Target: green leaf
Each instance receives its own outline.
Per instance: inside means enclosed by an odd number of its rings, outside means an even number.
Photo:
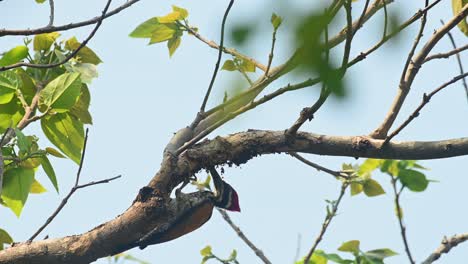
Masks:
[[[384,160],[384,161],[381,166],[381,172],[383,172],[393,176],[397,176],[399,172],[398,163],[397,161],[393,160]]]
[[[21,85],[21,81],[18,75],[13,71],[6,71],[0,73],[0,104],[6,104],[10,102],[13,98],[15,95],[16,91],[19,87]]]
[[[47,0],[35,0],[37,4],[38,3],[41,4],[45,2]]]
[[[467,3],[468,5],[468,0],[452,0],[452,7],[454,15],[458,15],[462,9]],[[466,35],[464,36],[468,36],[468,27],[467,18],[465,17],[458,25],[459,29]]]
[[[212,255],[208,255],[210,256],[204,256],[202,260],[201,264],[205,264],[209,259],[212,259],[216,257]]]
[[[358,175],[362,177],[365,177],[370,176],[371,172],[378,168],[382,164],[382,160],[376,159],[366,159],[359,167]]]
[[[44,157],[41,157],[41,164],[44,171],[50,180],[57,192],[58,193],[59,193],[59,189],[57,180],[55,172],[49,160],[46,156],[42,156]]]
[[[22,118],[24,114],[24,110],[21,104],[18,99],[15,98],[10,102],[7,104],[0,104],[0,133],[3,133],[7,128],[11,127],[15,127]]]
[[[66,66],[67,70],[70,72],[80,73],[80,78],[81,82],[88,84],[90,84],[94,78],[97,78],[98,76],[97,66],[95,64],[87,63],[76,63]]]
[[[28,47],[22,45],[14,48],[5,53],[0,60],[0,67],[10,65],[21,61],[28,56]]]
[[[79,164],[81,156],[81,151],[83,146],[84,140],[84,131],[83,124],[70,114],[66,113],[58,113],[54,115],[48,115],[41,119],[41,126],[44,133],[48,139],[66,155],[76,163]]]
[[[429,182],[424,174],[418,171],[414,170],[401,170],[399,173],[398,178],[404,186],[411,190],[412,191],[416,192],[420,192],[424,191],[427,187],[429,183]]]
[[[25,100],[28,104],[31,104],[33,98],[36,92],[36,87],[33,80],[25,70],[21,68],[15,69],[18,76],[21,81],[21,84],[19,88]]]
[[[169,40],[167,44],[169,51],[170,57],[172,57],[172,56],[176,50],[179,46],[181,42],[181,37],[179,36],[175,36]]]
[[[5,171],[4,176],[3,189],[1,197],[5,204],[14,212],[17,217],[19,217],[29,194],[34,178],[34,169],[16,168]]]
[[[359,254],[360,248],[360,241],[358,240],[353,240],[343,243],[338,249],[339,251],[346,252],[350,252],[354,254]]]
[[[274,13],[273,13],[271,17],[271,21],[270,19],[272,25],[273,25],[274,30],[277,30],[281,24],[282,22],[282,18]]]
[[[365,252],[365,255],[369,257],[382,260],[388,257],[391,257],[399,254],[397,253],[392,250],[387,248],[382,248],[384,249],[377,249]]]
[[[182,15],[178,11],[174,11],[166,15],[161,17],[157,17],[159,23],[164,24],[168,23],[172,23],[176,21],[181,19]]]
[[[51,147],[47,147],[46,150],[47,153],[53,156],[60,158],[67,158],[63,155],[57,150]]]
[[[204,247],[201,251],[200,249],[200,254],[203,256],[208,256],[212,255],[212,247],[208,245],[209,246]]]
[[[358,194],[362,192],[363,190],[363,185],[361,183],[353,182],[350,187],[351,187],[351,196],[357,195]]]
[[[50,32],[52,33],[47,33],[39,34],[34,36],[33,45],[33,47],[34,51],[38,51],[42,50],[47,51],[49,50],[51,46],[60,35],[60,33],[56,32]]]
[[[341,258],[338,254],[328,254],[324,252],[321,250],[316,250],[314,253],[321,256],[325,257],[326,259],[336,263],[343,264],[353,264],[355,263],[354,260],[345,259]]]
[[[93,50],[86,46],[85,46],[80,49],[80,50],[77,55],[78,56],[80,57],[80,62],[85,63],[90,63],[96,65],[97,65],[102,62],[102,61]],[[72,37],[65,42],[65,48],[68,50],[73,51],[77,49],[81,44],[76,38],[77,37]]]
[[[17,140],[17,144],[20,151],[24,153],[28,153],[30,149],[31,145],[31,143],[27,138],[22,132],[22,131],[16,128],[14,129],[16,136]]]
[[[46,87],[41,91],[39,101],[40,110],[44,111],[48,108],[51,108],[57,112],[65,112],[69,110],[77,101],[81,91],[80,73],[64,73],[56,78],[52,81],[48,83]]]
[[[385,194],[385,192],[381,186],[378,182],[372,179],[368,179],[364,182],[363,186],[363,190],[365,194],[369,197],[372,197],[380,195]]]
[[[234,249],[233,249],[228,259],[228,261],[231,261],[236,260],[237,256],[237,251]]]
[[[5,230],[0,228],[0,250],[3,250],[4,248],[3,244],[11,244],[13,243],[13,239],[11,237]]]
[[[153,17],[144,22],[135,28],[129,35],[130,37],[137,38],[151,38],[151,37],[159,24],[157,17]]]
[[[35,179],[34,180],[31,186],[30,193],[37,194],[43,193],[48,191]]]
[[[250,36],[252,31],[251,27],[253,27],[250,25],[238,25],[234,27],[231,32],[231,37],[233,40],[235,44],[240,45],[244,44]]]
[[[174,11],[175,11],[179,13],[180,15],[179,19],[183,19],[187,18],[189,14],[187,10],[183,8],[175,6],[176,5],[172,5],[173,12]]]
[[[80,96],[74,106],[70,109],[70,113],[80,120],[82,123],[87,124],[92,124],[92,119],[91,115],[88,110],[90,105],[90,93],[88,88],[86,85],[82,85],[81,92]]]
[[[237,68],[234,62],[235,61],[230,60],[226,60],[223,65],[221,69],[223,70],[232,71],[238,70],[237,69]]]
[[[173,24],[159,24],[155,26],[155,28],[152,33],[149,44],[152,44],[161,42],[169,40],[174,37],[175,32],[176,34],[177,29],[175,25]]]
[[[242,60],[242,64],[240,66],[240,70],[244,72],[255,72],[256,67],[254,63],[249,60]]]

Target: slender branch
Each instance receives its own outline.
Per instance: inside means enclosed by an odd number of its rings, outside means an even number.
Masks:
[[[263,262],[267,264],[271,264],[271,262],[264,254],[262,250],[261,250],[250,241],[242,231],[232,220],[228,214],[228,213],[223,210],[219,208],[217,208],[218,211],[226,222],[227,222],[236,233],[247,245],[247,246],[251,248],[254,252]]]
[[[464,234],[455,235],[449,238],[444,237],[442,241],[440,246],[425,260],[421,263],[424,264],[430,264],[434,262],[440,258],[442,254],[447,253],[452,249],[462,243],[468,241],[468,233],[464,233]]]
[[[408,125],[417,117],[419,116],[421,110],[430,100],[433,96],[443,89],[456,82],[460,80],[464,80],[468,75],[468,72],[466,72],[453,78],[449,81],[443,84],[428,94],[423,94],[422,102],[420,104],[406,120],[396,129],[387,137],[385,139],[384,144],[388,143],[389,141],[397,135]]]
[[[205,109],[207,102],[213,86],[215,80],[218,72],[219,67],[223,52],[222,53],[224,42],[224,33],[226,20],[230,10],[234,2],[234,0],[230,0],[230,1],[226,10],[222,21],[220,37],[220,46],[218,50],[218,57],[215,66],[213,74],[207,91],[200,109],[200,112],[203,113]]]
[[[419,53],[413,57],[405,75],[403,82],[401,82],[396,96],[382,123],[370,134],[371,137],[378,138],[385,138],[387,134],[394,122],[410,90],[412,84],[420,68],[428,54],[439,41],[445,35],[454,27],[468,15],[468,5],[464,5],[466,6],[446,24],[437,30],[426,43]]]
[[[54,5],[54,0],[47,0],[49,1],[50,11],[49,23],[48,23],[47,27],[52,27],[54,22],[54,14],[55,10]]]
[[[403,222],[403,217],[402,210],[399,199],[400,199],[401,191],[404,189],[400,189],[400,191],[397,191],[397,179],[392,176],[389,177],[391,177],[391,181],[394,193],[394,201],[396,209],[397,212],[396,212],[400,228],[402,239],[404,244],[405,250],[406,253],[410,263],[413,264],[415,263],[410,251],[407,237],[406,232],[406,227]]]
[[[49,26],[33,29],[0,29],[0,37],[8,35],[13,35],[26,36],[59,31],[64,31],[85,26],[90,25],[97,23],[103,19],[99,16],[94,18],[87,20],[75,23],[71,23],[59,26]],[[129,0],[120,6],[110,11],[105,15],[105,19],[114,15],[118,13],[136,3],[141,0]]]
[[[335,171],[322,166],[315,163],[307,159],[300,155],[295,152],[289,152],[286,154],[288,154],[293,157],[307,165],[308,165],[314,168],[319,171],[322,171],[337,178],[341,178],[346,179],[348,178],[348,174],[345,173],[340,171]]]
[[[272,40],[271,49],[268,58],[268,62],[267,67],[265,72],[265,76],[268,78],[269,71],[271,66],[274,54],[274,50],[276,41],[277,28],[274,28],[272,35]]]
[[[106,5],[102,12],[102,14],[100,18],[96,24],[94,28],[86,39],[79,45],[77,49],[76,49],[63,59],[63,60],[56,63],[46,64],[40,64],[26,63],[22,62],[2,67],[0,67],[0,72],[15,68],[21,67],[40,68],[44,69],[45,68],[51,68],[59,66],[66,63],[67,62],[72,58],[76,56],[81,49],[87,45],[87,44],[93,37],[101,25],[103,20],[105,19],[105,16],[112,0],[108,0]]]
[[[86,151],[86,147],[88,138],[88,129],[86,129],[85,137],[84,140],[82,153],[78,169],[74,186],[71,188],[69,192],[49,218],[46,221],[27,241],[29,243],[33,241],[54,219],[57,216],[67,203],[71,196],[79,189],[94,185],[103,183],[107,183],[113,180],[117,179],[121,177],[120,175],[118,176],[102,180],[81,185],[79,185],[79,181],[82,168],[84,163],[84,159]]]
[[[452,50],[444,53],[440,53],[429,56],[425,59],[424,63],[436,59],[442,59],[442,58],[446,59],[456,54],[458,54],[468,49],[468,44],[467,44],[463,46]]]
[[[338,198],[335,203],[334,203],[330,212],[327,212],[327,214],[322,225],[320,232],[304,260],[304,263],[309,263],[309,261],[312,256],[318,245],[321,241],[329,226],[331,222],[336,215],[338,208],[339,205],[344,195],[349,184],[346,182],[342,184],[340,193]]]
[[[464,74],[464,70],[461,58],[459,53],[456,53],[455,55],[456,57],[460,72],[460,74]],[[454,38],[452,34],[449,31],[447,34],[454,49],[455,51],[457,48],[456,43]],[[463,77],[462,82],[465,92],[467,100],[468,100],[468,85],[466,81],[466,78],[464,78]],[[468,46],[467,44],[466,46]]]

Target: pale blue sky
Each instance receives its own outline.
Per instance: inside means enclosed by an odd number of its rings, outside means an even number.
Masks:
[[[172,3],[188,9],[190,22],[207,38],[217,40],[221,16],[228,1],[149,1],[145,0],[105,21],[90,45],[105,62],[98,67],[100,77],[91,84],[93,125],[91,129],[82,182],[91,181],[123,174],[123,178],[111,183],[81,190],[75,194],[66,207],[41,236],[56,237],[81,233],[120,214],[131,204],[139,189],[147,183],[158,169],[163,148],[174,132],[189,123],[195,115],[211,76],[217,52],[190,36],[184,36],[180,47],[170,60],[165,44],[146,46],[146,40],[128,38],[128,34],[140,23],[151,17],[169,13]],[[298,246],[301,256],[305,255],[319,231],[325,212],[325,199],[336,199],[340,183],[325,174],[319,173],[285,155],[269,155],[254,159],[239,168],[226,168],[226,179],[239,192],[242,213],[231,214],[234,220],[273,263],[293,263]],[[332,99],[325,104],[313,121],[302,128],[307,131],[335,135],[367,135],[383,118],[396,92],[401,69],[417,29],[416,23],[403,33],[398,42],[386,46],[349,71],[347,75],[349,97],[344,100]],[[465,209],[467,174],[464,166],[468,161],[467,156],[450,159],[421,162],[431,169],[426,176],[435,180],[424,193],[404,193],[402,200],[410,243],[415,259],[420,261],[438,246],[443,236],[468,231],[468,214]],[[334,253],[343,241],[359,239],[364,250],[389,247],[401,254],[390,259],[387,263],[407,263],[392,202],[391,193],[374,198],[346,196],[337,216],[319,248]],[[131,250],[130,254],[153,263],[200,263],[199,250],[209,244],[218,255],[227,256],[235,247],[240,263],[261,263],[218,215],[214,212],[211,220],[199,230],[174,241],[140,250]],[[285,18],[279,33],[274,64],[280,63],[292,53],[292,34],[288,33],[295,21],[291,14],[310,10],[313,1],[253,1],[237,0],[228,19],[228,30],[237,23],[250,22],[257,24],[257,33],[248,47],[236,47],[266,64],[270,45],[271,28],[269,21],[272,11]],[[468,136],[468,106],[461,83],[457,83],[437,95],[414,122],[398,136],[396,140],[432,140]],[[31,195],[19,220],[6,208],[0,209],[1,227],[9,231],[16,241],[24,241],[39,227],[52,212],[73,183],[77,167],[71,161],[53,160],[58,175],[61,192],[57,195],[41,171],[38,177],[50,191],[46,195]],[[286,95],[243,115],[212,134],[209,138],[251,128],[283,130],[293,123],[301,109],[315,101],[318,88],[314,87]],[[422,95],[459,73],[454,59],[430,62],[422,68],[397,122],[403,121],[419,102]],[[38,5],[31,0],[8,0],[0,3],[2,28],[21,28],[42,26],[48,22],[48,4]],[[106,1],[62,1],[56,0],[56,25],[98,16]],[[380,35],[382,16],[378,15],[359,33],[353,43],[352,57],[371,46]],[[432,11],[424,40],[440,25],[439,19],[448,20],[451,15],[450,1],[446,0]],[[209,104],[214,105],[237,77],[236,73],[220,72]],[[411,16],[425,1],[397,1],[388,8],[403,19]],[[437,263],[463,263],[468,257],[468,244],[463,244]],[[343,162],[356,162],[353,158],[311,156],[310,160],[338,170]],[[4,51],[23,42],[21,37],[5,37],[0,39],[0,50]],[[82,40],[92,28],[63,32],[65,38],[75,35]],[[289,76],[272,85],[270,91],[289,82],[302,81],[296,76]],[[450,50],[448,39],[443,39],[434,51]],[[458,44],[465,44],[467,39],[456,30],[454,34]],[[388,177],[374,175],[390,191]],[[24,133],[40,133],[38,124],[34,124]],[[364,1],[359,1],[354,9],[356,17]],[[40,146],[49,146],[47,140],[41,135]],[[232,41],[227,37],[226,45],[231,47]],[[341,46],[334,50],[339,55]],[[115,1],[114,7],[124,1]],[[108,263],[102,259],[95,263]]]

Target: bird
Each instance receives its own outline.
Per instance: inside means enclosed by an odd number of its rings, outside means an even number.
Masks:
[[[176,195],[176,199],[173,200],[174,204],[173,208],[177,208],[177,212],[172,221],[151,231],[140,239],[137,243],[140,249],[143,249],[149,245],[158,244],[173,240],[189,233],[199,228],[210,219],[213,210],[215,206],[229,211],[240,212],[239,198],[237,193],[232,186],[223,180],[214,167],[208,169],[212,177],[216,192],[205,191]]]

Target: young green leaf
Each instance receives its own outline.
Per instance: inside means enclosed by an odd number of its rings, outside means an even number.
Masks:
[[[155,28],[152,33],[149,44],[152,44],[161,42],[169,40],[175,36],[173,35],[177,32],[177,27],[173,24],[159,24],[155,26]]]
[[[163,24],[167,24],[172,23],[176,21],[181,19],[181,14],[179,12],[175,11],[172,12],[166,15],[161,17],[157,17],[159,23]]]
[[[282,18],[274,13],[273,13],[271,17],[271,21],[270,19],[272,25],[273,25],[274,30],[277,30],[281,24],[282,22]]]
[[[234,249],[233,249],[228,259],[226,260],[228,261],[232,261],[236,260],[237,256],[237,251]]]
[[[238,70],[237,69],[237,68],[234,62],[235,61],[230,60],[226,60],[223,65],[221,69],[223,70],[232,71]]]
[[[48,156],[45,156],[41,157],[41,164],[44,171],[50,180],[57,192],[58,193],[59,193],[59,189],[57,180],[55,172],[52,165],[47,157]]]
[[[22,132],[22,131],[16,128],[14,129],[16,136],[17,140],[17,144],[19,149],[22,153],[28,153],[30,149],[31,145],[31,143],[27,138]]]
[[[34,180],[31,186],[30,193],[34,194],[38,194],[43,193],[48,191],[35,179]]]
[[[3,133],[7,128],[11,127],[15,127],[22,118],[24,114],[24,109],[18,99],[15,98],[10,102],[6,104],[0,104],[0,133]]]
[[[79,98],[75,105],[70,109],[70,113],[80,120],[82,123],[87,124],[92,124],[92,117],[88,110],[90,103],[90,93],[88,88],[86,85],[82,85],[81,89],[81,93]]]
[[[376,159],[366,159],[359,167],[358,175],[362,177],[369,176],[370,176],[371,172],[380,167],[382,163],[382,160]]]
[[[10,235],[5,230],[0,228],[0,250],[3,250],[4,248],[4,244],[12,244],[14,242]]]
[[[172,9],[180,14],[179,19],[183,19],[187,18],[189,14],[187,10],[183,8],[175,6],[176,5],[172,5]]]
[[[452,7],[454,15],[458,15],[458,14],[467,3],[468,5],[468,0],[452,0]],[[458,25],[459,29],[466,35],[464,36],[468,36],[468,27],[467,18],[465,17]]]
[[[48,51],[57,38],[61,35],[57,32],[52,32],[50,33],[46,33],[35,35],[33,41],[33,47],[34,51],[39,51],[43,50],[44,51]]]
[[[78,56],[80,57],[80,62],[85,63],[90,63],[96,65],[97,65],[102,62],[102,61],[93,50],[86,46],[85,46],[80,49],[80,50],[77,55]],[[81,44],[76,38],[77,37],[72,37],[65,42],[65,48],[68,50],[73,51],[77,49]]]
[[[15,70],[20,80],[20,84],[19,88],[25,100],[28,104],[31,104],[33,98],[37,90],[34,81],[31,77],[24,69],[20,68],[19,68]]]
[[[48,147],[45,149],[47,153],[53,156],[60,158],[67,158],[63,155],[57,150],[51,147]]]
[[[47,0],[35,0],[37,4],[38,3],[41,4],[45,2]]]
[[[39,104],[40,110],[44,111],[48,108],[51,108],[57,112],[65,112],[69,110],[77,101],[81,91],[80,73],[64,73],[56,78],[52,81],[41,91],[39,100]]]
[[[69,72],[72,72],[79,73],[81,82],[88,84],[90,84],[94,78],[97,78],[98,76],[97,66],[95,64],[87,63],[73,63],[75,64],[65,65],[65,66]]]
[[[135,28],[129,35],[130,37],[137,38],[151,38],[151,37],[159,24],[157,17],[154,17],[147,20]]]
[[[351,196],[357,195],[358,194],[362,192],[363,190],[363,185],[361,183],[353,182],[352,182],[350,186],[351,188]]]
[[[365,254],[366,256],[371,258],[378,259],[382,260],[388,257],[391,257],[399,254],[397,253],[392,250],[388,248],[384,248],[382,249],[377,249],[365,252]]]
[[[208,245],[209,246],[204,247],[201,251],[200,249],[200,254],[203,256],[208,256],[212,255],[212,247]]]
[[[244,72],[255,72],[255,70],[256,68],[254,63],[249,60],[242,60],[242,64],[240,66],[240,70]]]
[[[84,131],[83,124],[73,116],[67,113],[58,113],[54,115],[48,115],[41,119],[41,126],[44,133],[48,139],[66,155],[76,163],[79,164],[81,155],[81,151],[83,146],[84,140]]]
[[[28,56],[28,47],[22,45],[14,48],[8,51],[4,54],[0,60],[0,67],[10,65],[21,61]]]
[[[380,195],[385,194],[385,192],[381,186],[378,182],[370,178],[366,180],[363,185],[363,190],[365,194],[369,197],[372,197]]]
[[[169,50],[169,54],[171,58],[172,56],[176,50],[179,46],[181,42],[181,37],[179,36],[175,36],[169,40],[167,44]]]
[[[429,183],[429,182],[424,174],[418,171],[414,170],[401,170],[399,173],[398,178],[405,187],[406,187],[412,191],[416,192],[420,192],[424,191],[427,187]]]
[[[339,251],[346,252],[350,252],[354,254],[359,254],[360,248],[360,241],[358,240],[352,240],[350,241],[344,242],[338,249]]]
[[[13,71],[6,71],[0,73],[0,104],[6,104],[10,102],[13,98],[15,95],[16,91],[19,87],[21,85],[21,81],[18,75]]]
[[[28,197],[34,178],[34,169],[16,168],[5,171],[4,176],[3,189],[1,197],[5,204],[14,212],[17,217],[19,217]]]

